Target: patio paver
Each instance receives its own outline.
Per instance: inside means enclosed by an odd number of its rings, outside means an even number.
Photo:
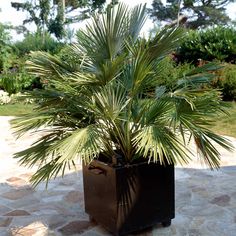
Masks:
[[[81,168],[78,164],[78,170],[67,172],[64,178],[59,177],[49,183],[47,190],[45,190],[45,184],[40,184],[35,190],[30,186],[29,179],[35,169],[28,169],[18,165],[16,160],[12,158],[14,152],[18,151],[27,147],[34,141],[39,134],[35,134],[32,136],[28,134],[15,141],[9,122],[12,117],[0,117],[0,130],[1,134],[0,139],[0,236],[42,236],[46,235],[53,236],[73,235],[92,236],[110,235],[105,229],[93,222],[90,222],[88,216],[84,211],[83,186]],[[172,225],[168,228],[164,228],[159,225],[132,235],[141,236],[230,236],[235,236],[236,228],[236,153],[231,153],[221,150],[222,155],[222,168],[217,171],[211,171],[202,167],[201,164],[194,159],[192,163],[185,167],[176,167],[176,218],[172,221]],[[236,139],[230,138],[234,145],[236,148]]]

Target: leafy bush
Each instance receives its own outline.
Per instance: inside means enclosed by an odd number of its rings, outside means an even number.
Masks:
[[[7,72],[9,73],[4,73],[1,75],[0,82],[0,87],[10,94],[14,94],[20,92],[25,89],[32,87],[32,83],[34,82],[35,78],[27,73],[23,72]]]
[[[63,45],[63,44],[57,41],[50,36],[50,34],[46,33],[44,36],[44,40],[42,34],[36,33],[29,33],[23,40],[15,43],[14,46],[17,54],[21,56],[27,54],[31,51],[46,51],[51,53],[54,54],[59,52]]]
[[[171,57],[167,57],[161,61],[158,66],[159,71],[158,76],[158,82],[160,86],[164,85],[165,86],[170,90],[172,90],[172,87],[175,86],[177,81],[181,78],[185,77],[185,76],[193,67],[193,66],[187,63],[181,64],[176,64],[176,63]]]
[[[231,100],[236,100],[236,65],[228,64],[226,64],[224,68],[221,70],[217,72],[217,79],[214,81],[213,86],[222,90],[223,99],[228,101]]]
[[[13,94],[20,92],[25,89],[33,89],[33,85],[34,87],[37,82],[37,78],[36,77],[29,74],[25,69],[25,62],[24,58],[22,59],[15,59],[14,64],[9,67],[9,68],[4,70],[0,75],[0,88],[9,93],[10,95]],[[40,84],[36,86],[40,87]]]
[[[40,78],[30,75],[25,69],[25,62],[27,59],[27,54],[31,51],[39,51],[37,50],[46,51],[52,53],[57,53],[62,49],[63,44],[58,42],[52,38],[49,34],[45,34],[44,41],[41,34],[36,33],[32,34],[28,34],[23,41],[12,44],[7,25],[0,24],[0,88],[11,95],[22,91],[23,90],[37,88],[41,88]]]
[[[81,58],[78,56],[79,50],[75,45],[71,46],[66,45],[66,46],[63,47],[57,55],[58,57],[66,63],[67,63],[76,70],[79,69],[81,61]]]
[[[217,60],[222,61],[234,63],[236,62],[236,30],[232,28],[228,27],[215,27],[204,30],[196,31],[190,31],[188,35],[179,48],[176,53],[177,60],[180,62],[188,62],[192,63],[197,64],[199,59],[207,61]]]
[[[198,68],[188,63],[178,64],[169,57],[163,59],[159,64],[159,69],[158,80],[160,86],[165,86],[169,90],[173,90],[176,85],[176,82],[181,78],[187,77],[189,73],[193,70]],[[236,65],[232,64],[224,63],[222,69],[212,71],[212,82],[207,86],[210,88],[215,88],[221,90],[223,98],[223,100],[228,101],[236,100]]]

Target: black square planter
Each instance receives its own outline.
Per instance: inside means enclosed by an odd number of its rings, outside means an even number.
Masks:
[[[137,231],[154,225],[161,222],[164,226],[170,225],[171,221],[174,217],[175,213],[174,204],[174,166],[172,165],[163,166],[158,164],[151,163],[151,164],[144,163],[123,167],[114,167],[96,160],[87,166],[83,165],[84,196],[85,198],[85,210],[90,216],[92,218],[115,235],[123,235],[133,231]]]

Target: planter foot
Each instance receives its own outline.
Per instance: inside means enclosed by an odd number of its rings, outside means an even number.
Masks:
[[[171,225],[171,220],[169,220],[165,221],[161,222],[161,223],[163,227],[167,227]]]

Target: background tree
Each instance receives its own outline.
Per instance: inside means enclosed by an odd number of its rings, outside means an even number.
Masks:
[[[151,17],[155,20],[166,21],[170,23],[176,20],[178,16],[187,16],[188,20],[185,24],[188,28],[195,29],[199,28],[199,27],[203,28],[212,25],[222,25],[230,22],[230,18],[226,13],[226,6],[230,3],[236,0],[167,0],[165,5],[161,0],[153,0],[152,7],[149,11]],[[180,9],[179,7],[180,4]]]
[[[24,11],[28,12],[29,16],[23,21],[23,25],[25,25],[29,23],[33,23],[36,25],[38,33],[40,31],[47,25],[50,11],[50,0],[40,0],[38,1],[27,1],[23,3],[17,2],[11,2],[11,6],[17,10],[18,11]]]
[[[105,0],[28,0],[24,3],[20,2],[11,2],[12,7],[19,11],[23,11],[27,12],[29,16],[23,21],[23,25],[30,23],[34,23],[37,28],[37,32],[43,32],[47,30],[58,38],[62,38],[64,33],[64,27],[66,24],[75,23],[85,19],[89,17],[93,11],[103,9]],[[118,1],[111,1],[115,3]],[[76,14],[72,15],[76,12]]]
[[[9,30],[11,27],[12,26],[0,23],[0,74],[9,68],[11,64],[12,60],[12,48],[10,47],[10,43],[11,37],[9,31]]]

